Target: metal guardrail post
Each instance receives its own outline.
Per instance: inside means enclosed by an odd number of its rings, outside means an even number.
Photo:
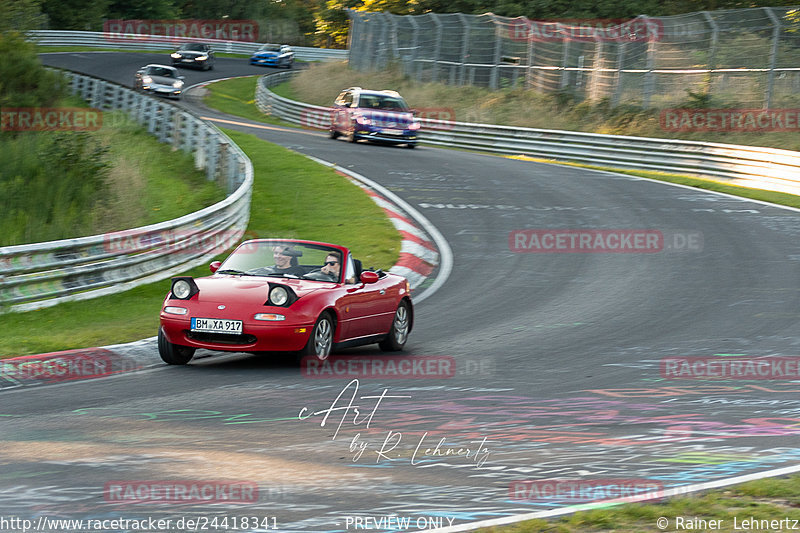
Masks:
[[[651,103],[651,99],[654,92],[655,84],[655,73],[653,72],[655,68],[655,56],[656,52],[655,45],[655,39],[651,37],[648,39],[647,50],[647,62],[646,71],[644,78],[642,101],[642,107],[649,108]],[[649,27],[649,18],[644,16],[640,17],[645,21],[645,25]]]
[[[438,79],[439,63],[440,59],[442,38],[443,38],[442,24],[437,15],[432,12],[430,15],[436,26],[436,38],[435,42],[432,66],[433,70],[431,74],[431,81],[435,83]]]
[[[716,55],[719,37],[719,26],[708,11],[702,11],[701,13],[712,30],[712,34],[709,53],[708,51],[708,57],[707,68],[709,71],[707,83],[707,94],[710,95],[713,89],[713,71],[716,67]]]
[[[489,15],[495,28],[495,41],[493,65],[491,73],[489,87],[495,90],[499,88],[499,72],[500,64],[502,61],[502,25],[497,19],[496,15],[489,13]]]
[[[467,17],[462,13],[457,13],[458,16],[463,28],[463,34],[461,46],[461,58],[459,70],[459,78],[458,85],[465,85],[466,64],[469,48],[469,40],[471,25]]]
[[[771,108],[774,88],[775,70],[777,62],[778,48],[781,30],[781,23],[770,7],[763,7],[765,11],[773,24],[773,39],[770,56],[770,63],[768,73],[766,91],[763,107],[767,109]]]

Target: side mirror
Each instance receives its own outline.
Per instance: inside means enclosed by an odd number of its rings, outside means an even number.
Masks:
[[[214,273],[218,270],[221,265],[221,262],[219,261],[213,261],[209,266],[211,272]]]
[[[360,281],[365,284],[369,284],[376,283],[379,279],[379,275],[375,272],[370,271],[366,271],[361,273]]]

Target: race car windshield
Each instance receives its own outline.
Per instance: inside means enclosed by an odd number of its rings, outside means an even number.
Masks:
[[[259,51],[278,52],[280,51],[281,47],[277,45],[263,45],[259,50]]]
[[[175,71],[165,68],[151,67],[147,73],[152,76],[169,77],[175,77]]]
[[[240,246],[225,260],[216,272],[221,274],[309,279],[319,281],[340,281],[342,252],[338,249],[327,246],[301,243],[295,241],[259,240],[245,243]]]
[[[180,50],[189,51],[205,51],[205,45],[197,43],[194,43],[190,44],[185,44],[180,47]]]
[[[405,101],[401,98],[389,96],[364,94],[360,96],[359,107],[395,111],[408,111],[409,109]]]

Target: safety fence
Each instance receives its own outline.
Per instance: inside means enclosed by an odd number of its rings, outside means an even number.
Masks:
[[[566,92],[580,100],[608,98],[613,105],[624,103],[650,107],[670,107],[691,100],[688,89],[700,98],[714,97],[725,107],[787,107],[799,104],[800,64],[797,57],[800,46],[800,10],[795,7],[766,7],[699,12],[665,17],[641,16],[631,20],[599,19],[535,21],[523,17],[511,18],[494,15],[436,14],[405,16],[351,10],[350,65],[359,70],[379,70],[394,62],[402,66],[405,73],[417,81],[482,86],[494,89],[518,87],[545,92]]]
[[[203,264],[241,239],[248,223],[253,179],[252,163],[240,148],[217,128],[195,115],[157,97],[140,93],[116,84],[81,74],[65,72],[75,93],[100,110],[118,110],[126,113],[162,142],[194,155],[196,166],[205,170],[207,179],[215,181],[227,190],[228,197],[214,205],[170,221],[106,234],[0,248],[0,311],[26,311],[50,306],[66,301],[91,298],[125,290],[143,284],[164,279],[192,267]]]
[[[636,137],[446,121],[420,118],[422,126],[419,135],[419,143],[503,154],[582,163],[608,167],[672,173],[732,181],[739,185],[800,195],[800,152],[770,148],[692,141]],[[290,100],[275,94],[268,88],[288,80],[294,73],[284,72],[261,77],[256,89],[256,102],[260,110],[291,123],[314,129],[328,130],[330,126],[330,109]]]
[[[47,30],[28,31],[29,38],[41,46],[75,46],[105,48],[127,50],[164,50],[175,49],[183,43],[188,42],[202,42],[211,44],[214,52],[251,55],[260,47],[262,43],[156,35],[149,35],[100,32]],[[348,50],[305,47],[292,47],[296,59],[307,61],[342,61],[348,58]]]

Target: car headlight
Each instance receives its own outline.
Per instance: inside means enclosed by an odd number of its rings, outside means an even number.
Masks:
[[[184,84],[185,83],[181,80],[178,80],[173,83],[173,87],[176,88],[181,88]]]
[[[197,61],[203,61],[208,59],[208,55],[201,55],[196,58]]]
[[[143,82],[148,84],[152,83],[152,78],[149,76],[143,76],[142,80]]]
[[[277,306],[281,306],[287,303],[289,296],[288,292],[285,288],[280,286],[276,286],[271,289],[269,293],[269,300],[272,304]]]
[[[186,315],[188,313],[188,309],[183,307],[173,306],[168,306],[164,307],[164,312],[168,314],[182,315]]]
[[[171,293],[174,298],[187,300],[199,292],[199,289],[194,281],[191,277],[176,277],[178,278],[173,278],[172,283]]]
[[[177,53],[172,53],[171,56],[174,59],[180,59],[182,57],[181,54]]]

